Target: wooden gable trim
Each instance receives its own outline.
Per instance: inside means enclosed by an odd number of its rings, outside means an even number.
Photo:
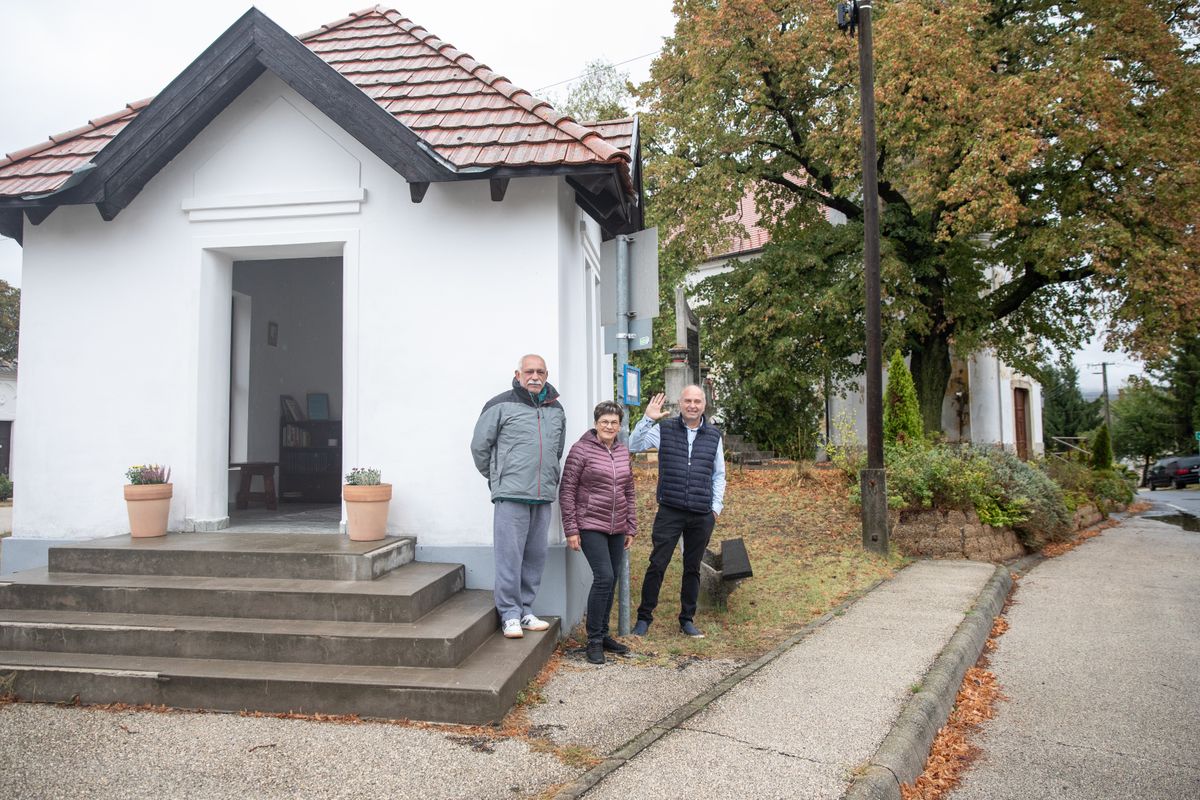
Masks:
[[[22,206],[56,206],[66,204],[95,203],[104,219],[111,220],[133,200],[144,186],[265,70],[270,70],[410,182],[448,179],[449,171],[422,148],[418,137],[343,76],[254,7],[232,25],[94,158],[95,169],[79,186],[38,200],[20,202]]]

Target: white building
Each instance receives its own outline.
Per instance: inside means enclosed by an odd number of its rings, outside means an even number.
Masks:
[[[951,350],[951,374],[942,408],[942,428],[948,441],[1002,446],[1024,459],[1044,455],[1041,385],[1033,378],[1018,372],[1002,361],[990,349],[962,355]],[[744,228],[744,235],[732,238],[723,252],[702,262],[687,276],[688,287],[693,288],[706,278],[732,269],[730,261],[757,258],[769,241],[769,232],[761,224],[752,194],[748,194],[740,201],[736,219]],[[857,442],[866,442],[865,380],[860,377],[856,387],[826,399],[826,432],[832,441],[841,443],[845,429],[852,429]],[[825,208],[827,219],[834,224],[844,224],[845,218],[839,211]],[[886,362],[883,381],[886,387]]]
[[[612,395],[612,361],[603,352],[598,316],[601,238],[640,229],[638,145],[631,120],[599,132],[581,126],[395,12],[374,9],[294,39],[256,9],[248,12],[156,97],[0,160],[0,232],[23,243],[21,439],[14,466],[21,479],[12,535],[0,554],[5,571],[41,563],[54,542],[128,532],[121,489],[129,464],[169,464],[175,489],[169,528],[178,531],[213,531],[231,525],[231,462],[282,460],[281,396],[327,395],[328,417],[341,425],[313,436],[333,451],[335,479],[352,466],[378,467],[394,488],[388,532],[418,536],[418,559],[466,563],[469,587],[491,587],[492,504],[467,449],[483,401],[508,388],[520,354],[543,353],[568,415],[568,445],[591,424],[591,407]],[[545,611],[578,621],[589,576],[582,558],[569,558],[556,524],[541,602]]]

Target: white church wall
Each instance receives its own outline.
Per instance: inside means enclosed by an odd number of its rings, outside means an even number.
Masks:
[[[513,179],[503,202],[492,202],[485,181],[433,184],[420,205],[412,202],[404,179],[268,72],[224,111],[111,222],[101,220],[94,206],[60,208],[39,226],[27,226],[23,278],[22,385],[22,438],[37,445],[18,450],[16,470],[27,476],[54,476],[55,481],[28,479],[14,514],[14,535],[27,539],[111,535],[128,529],[120,489],[126,466],[150,460],[172,465],[175,487],[171,529],[219,525],[225,512],[228,406],[229,356],[229,317],[233,261],[260,258],[343,257],[344,464],[379,467],[395,488],[388,530],[419,535],[424,543],[487,546],[491,539],[491,508],[485,483],[467,452],[471,429],[485,400],[508,387],[519,355],[532,350],[545,354],[552,373],[568,377],[562,389],[575,434],[585,413],[586,382],[564,365],[580,342],[562,329],[578,320],[555,310],[568,293],[563,276],[580,273],[578,216],[563,226],[564,213],[577,214],[560,178]],[[72,486],[72,503],[60,502],[63,484]]]

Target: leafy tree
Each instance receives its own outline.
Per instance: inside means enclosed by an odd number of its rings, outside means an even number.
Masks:
[[[883,430],[884,440],[887,444],[920,442],[923,438],[923,428],[912,376],[899,350],[895,350],[889,363],[887,377],[887,385],[883,400]]]
[[[727,424],[761,445],[793,457],[812,457],[825,382],[845,382],[857,369],[839,354],[852,345],[855,330],[843,321],[861,313],[862,302],[845,276],[854,272],[857,244],[842,230],[826,226],[807,229],[798,241],[767,247],[760,257],[734,263],[732,270],[705,280],[698,289],[706,360],[721,367],[716,377]]]
[[[1091,467],[1096,471],[1112,470],[1114,456],[1109,431],[1107,424],[1102,424],[1092,441]]]
[[[1200,337],[1181,336],[1176,338],[1166,356],[1151,365],[1151,372],[1169,385],[1169,413],[1174,429],[1174,449],[1178,452],[1192,452],[1196,446],[1195,431],[1200,430]]]
[[[1175,444],[1175,432],[1171,412],[1171,397],[1167,392],[1146,380],[1134,377],[1121,390],[1118,397],[1112,404],[1114,451],[1117,456],[1143,459],[1143,482],[1152,460],[1171,452]]]
[[[12,286],[4,281],[0,281],[0,360],[16,362],[18,351],[18,342],[20,307],[20,289]]]
[[[627,72],[618,71],[613,64],[603,59],[597,59],[586,63],[582,76],[572,84],[563,102],[557,105],[560,111],[580,121],[595,121],[620,118],[629,116],[632,103],[632,89]]]
[[[1097,418],[1094,406],[1084,399],[1079,387],[1078,370],[1069,360],[1063,360],[1059,365],[1041,371],[1043,406],[1043,437],[1049,441],[1052,437],[1078,437],[1095,426]]]
[[[1195,46],[1199,0],[1083,0],[1069,4],[1048,0],[897,0],[875,4],[879,159],[885,314],[902,327],[926,430],[937,430],[950,373],[950,342],[962,353],[990,345],[1010,364],[1032,373],[1054,350],[1076,350],[1093,332],[1096,311],[1108,311],[1114,321],[1112,339],[1149,355],[1162,348],[1163,334],[1200,325],[1200,240],[1193,222],[1200,216],[1200,138],[1184,132],[1200,129],[1200,73]],[[650,109],[645,126],[650,217],[674,233],[666,245],[671,262],[698,263],[737,230],[736,202],[751,190],[773,241],[791,241],[800,227],[824,226],[826,208],[845,216],[852,231],[862,224],[856,41],[835,32],[829,0],[676,0],[677,26],[639,93]],[[861,335],[838,356],[862,352]]]

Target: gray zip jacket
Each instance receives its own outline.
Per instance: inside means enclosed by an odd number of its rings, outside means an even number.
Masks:
[[[488,480],[492,501],[503,499],[527,502],[552,502],[557,496],[559,477],[559,464],[563,453],[565,437],[565,414],[554,387],[547,382],[544,397],[539,401],[514,378],[512,389],[494,397],[486,403],[476,424],[471,443],[472,457],[479,472]]]

